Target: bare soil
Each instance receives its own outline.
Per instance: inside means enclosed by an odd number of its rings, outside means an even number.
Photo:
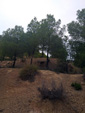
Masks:
[[[24,60],[18,58],[16,61],[15,67],[18,68],[24,67],[25,66],[29,64],[30,64],[31,58],[24,58]],[[38,66],[42,68],[40,69],[46,69],[46,58],[33,58],[33,64],[37,65]],[[54,58],[50,58],[49,67],[49,69],[53,70],[57,68],[56,67],[58,60]],[[12,67],[13,61],[3,61],[1,62],[0,60],[0,67],[4,68],[8,67]]]
[[[13,68],[15,69],[9,68],[0,68],[0,112],[5,113],[85,113],[85,82],[83,81],[82,74],[58,74],[54,72],[47,70],[39,70],[38,74],[36,75],[35,80],[34,82],[24,81],[20,80],[19,76],[20,68]],[[62,82],[65,91],[65,95],[66,95],[65,99],[63,99],[63,101],[58,100],[54,102],[52,102],[48,100],[41,100],[40,94],[38,90],[38,87],[41,87],[43,81],[45,81],[49,88],[52,81],[53,80],[55,80],[57,86],[59,86]],[[75,81],[81,83],[82,87],[82,89],[83,90],[79,91],[73,90],[75,89],[71,87],[71,83]]]

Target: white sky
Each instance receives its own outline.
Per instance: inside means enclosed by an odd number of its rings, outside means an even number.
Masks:
[[[50,14],[54,15],[54,16],[56,20],[61,19],[63,25],[64,23],[65,25],[73,20],[77,19],[76,18],[76,13],[78,9],[80,10],[84,8],[85,8],[85,0],[0,0],[0,34],[3,34],[1,33],[9,28],[13,28],[16,25],[20,25],[25,28],[24,29],[26,32],[27,26],[34,17],[38,17],[37,18],[39,22],[40,20],[46,18],[47,13],[48,14]]]

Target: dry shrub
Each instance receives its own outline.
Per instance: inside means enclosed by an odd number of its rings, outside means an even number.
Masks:
[[[66,62],[62,62],[60,61],[57,65],[57,72],[66,73],[68,73],[68,64]]]
[[[82,73],[81,69],[73,65],[73,63],[64,62],[60,61],[58,61],[56,70],[57,72],[66,73],[75,74],[78,73],[76,74]]]
[[[28,80],[31,82],[33,82],[36,74],[38,70],[37,66],[33,65],[29,65],[25,67],[20,71],[20,78],[25,81]]]
[[[21,61],[21,62],[25,63],[23,62],[26,62],[26,58],[22,58]]]
[[[83,75],[83,79],[85,82],[85,72]]]
[[[62,84],[57,88],[56,89],[55,81],[52,81],[51,86],[52,88],[51,89],[47,88],[44,82],[43,83],[41,88],[38,88],[39,93],[40,92],[42,100],[43,99],[56,100],[62,100],[64,97],[64,90]]]
[[[77,72],[77,74],[82,73],[81,69],[73,65],[73,63],[69,63],[68,66],[68,73],[76,74]]]

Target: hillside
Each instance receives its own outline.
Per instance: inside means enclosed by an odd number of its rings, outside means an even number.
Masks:
[[[20,69],[18,68],[13,69],[11,68],[0,68],[0,112],[5,113],[85,113],[85,83],[82,78],[82,74],[57,74],[54,72],[46,70],[39,70],[38,76],[37,74],[34,82],[24,81],[20,80],[19,75]],[[49,88],[52,81],[53,80],[54,80],[56,84],[56,86],[60,85],[62,82],[65,93],[66,96],[64,100],[62,101],[59,100],[55,102],[52,102],[48,100],[41,100],[39,91],[37,90],[39,86],[40,88],[44,80],[46,84]],[[77,91],[72,88],[71,85],[72,82],[76,82],[74,81],[81,83],[83,88],[81,91]]]

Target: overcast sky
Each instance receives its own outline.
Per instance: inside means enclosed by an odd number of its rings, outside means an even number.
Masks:
[[[84,8],[85,8],[85,0],[0,0],[0,34],[3,34],[1,33],[9,28],[14,28],[15,25],[19,25],[25,28],[24,29],[26,32],[27,26],[34,17],[38,17],[37,18],[39,22],[40,20],[46,18],[47,13],[48,14],[50,14],[54,15],[54,16],[56,20],[61,19],[63,25],[64,23],[65,25],[73,20],[76,20],[76,13],[78,9],[80,10]]]

